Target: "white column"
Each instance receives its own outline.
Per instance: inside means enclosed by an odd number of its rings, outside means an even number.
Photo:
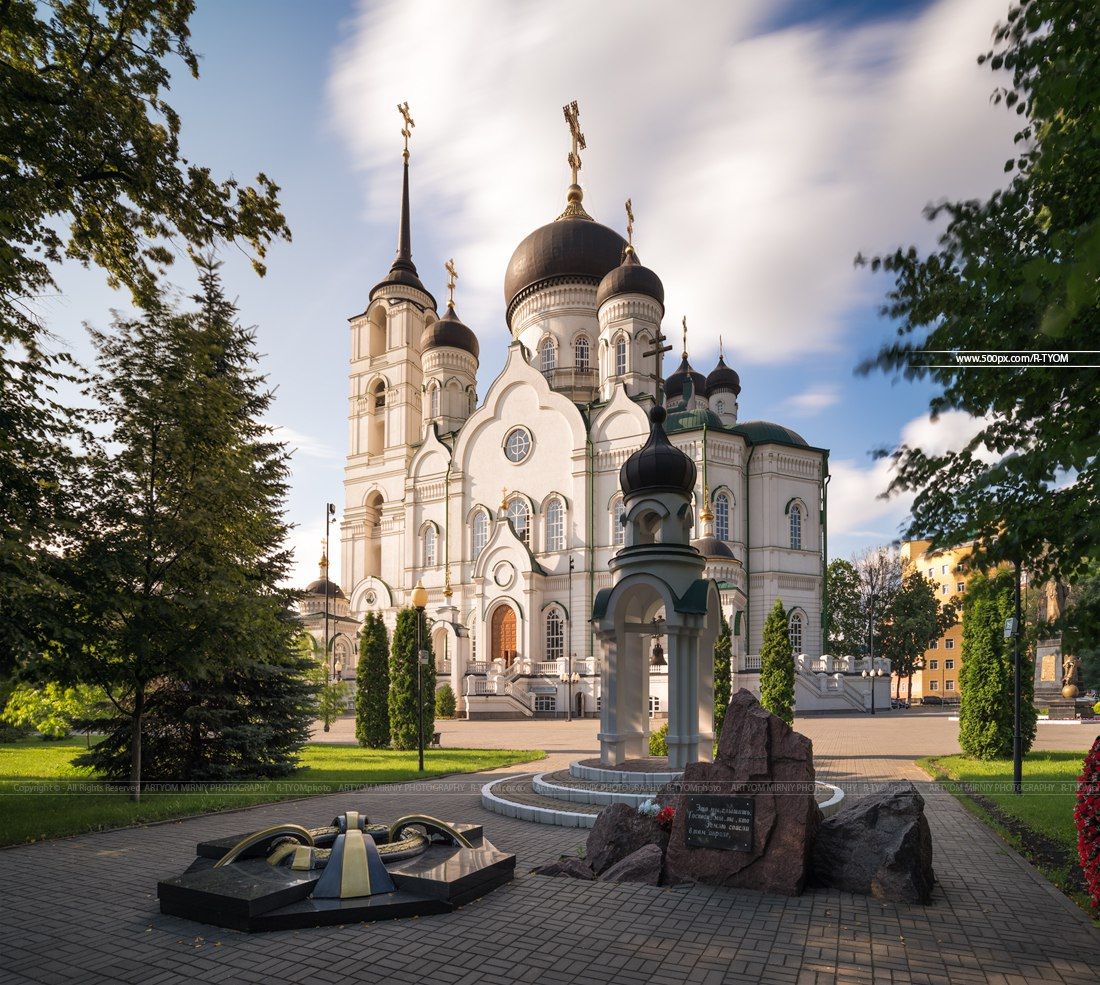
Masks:
[[[698,652],[698,639],[696,633],[686,630],[669,628],[667,636],[669,647],[668,659],[669,669],[669,721],[668,744],[670,769],[682,770],[687,763],[700,760],[700,734]]]

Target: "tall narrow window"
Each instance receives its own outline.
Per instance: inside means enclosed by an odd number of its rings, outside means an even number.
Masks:
[[[796,655],[803,652],[803,627],[801,614],[797,612],[791,614],[789,621],[789,637],[793,653]]]
[[[801,508],[798,504],[792,504],[790,511],[790,548],[797,550],[802,550],[802,520],[803,520]]]
[[[539,348],[540,366],[541,371],[545,373],[556,369],[556,348],[552,339],[546,337],[540,344]]]
[[[718,400],[716,407],[716,412],[720,417],[724,412],[724,403],[722,400]]]
[[[620,376],[625,375],[627,371],[627,341],[625,335],[620,335],[616,341],[615,346],[615,375]]]
[[[482,510],[478,510],[475,514],[473,520],[472,546],[473,557],[476,559],[485,547],[488,540],[489,522],[487,514]]]
[[[584,336],[579,336],[574,343],[574,358],[575,368],[579,370],[588,370],[590,366],[590,344],[588,338]]]
[[[439,386],[433,386],[430,393],[430,417],[436,418],[440,416],[440,412],[441,390]]]
[[[517,497],[512,499],[508,507],[506,515],[510,521],[517,536],[524,544],[530,546],[530,520],[529,509],[525,501]]]
[[[429,525],[425,530],[423,541],[423,554],[425,567],[432,567],[436,565],[437,561],[437,534],[434,526]]]
[[[561,611],[556,608],[551,608],[547,614],[546,621],[545,660],[549,661],[560,660],[564,655],[564,622]]]
[[[612,545],[621,547],[624,543],[625,531],[622,520],[625,510],[624,504],[622,498],[618,498],[615,503],[612,510]]]
[[[560,551],[564,549],[564,505],[560,499],[553,499],[548,506],[546,514],[546,551]]]
[[[719,540],[726,541],[730,539],[730,497],[725,493],[719,493],[715,498],[714,504],[715,520],[715,535]]]

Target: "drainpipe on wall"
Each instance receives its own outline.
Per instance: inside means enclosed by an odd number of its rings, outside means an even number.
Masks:
[[[588,487],[588,531],[586,549],[586,564],[588,579],[588,592],[586,621],[588,625],[587,642],[587,657],[593,670],[594,647],[593,632],[590,621],[594,602],[594,558],[595,554],[594,533],[595,483],[594,453],[591,435],[591,403],[585,416],[586,432],[586,479]]]

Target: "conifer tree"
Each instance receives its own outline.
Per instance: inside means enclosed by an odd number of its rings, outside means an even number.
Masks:
[[[1013,750],[1014,708],[1013,641],[1004,639],[1004,622],[1014,612],[1014,594],[1011,573],[1003,572],[991,578],[976,573],[969,580],[963,618],[962,665],[958,676],[961,693],[959,717],[959,743],[965,753],[980,759],[999,759],[1011,757]],[[1024,753],[1028,751],[1034,739],[1037,716],[1033,701],[1033,673],[1026,667],[1022,675],[1021,726]]]
[[[761,704],[768,710],[790,724],[794,718],[794,658],[789,636],[787,615],[781,599],[777,599],[764,624],[761,651],[761,667],[760,676]]]
[[[723,613],[721,623],[721,630],[714,647],[713,687],[714,707],[714,733],[716,740],[720,735],[731,693],[732,645],[731,629]]]
[[[360,653],[356,676],[356,738],[361,746],[372,748],[387,748],[390,744],[389,695],[389,650],[388,635],[383,621],[378,614],[371,612],[366,615],[360,634]]]
[[[435,715],[440,718],[449,719],[455,717],[457,704],[455,694],[450,684],[445,684],[436,691],[435,700]]]
[[[417,748],[417,624],[418,612],[412,608],[404,608],[398,614],[391,650],[390,665],[389,713],[391,746],[396,749],[409,750]],[[428,653],[428,663],[420,668],[420,683],[423,701],[424,746],[428,747],[434,729],[435,695],[435,674],[430,639],[426,626],[422,626],[422,646]]]

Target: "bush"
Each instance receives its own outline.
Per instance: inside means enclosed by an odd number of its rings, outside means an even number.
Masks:
[[[1100,908],[1100,736],[1097,736],[1084,762],[1083,771],[1078,778],[1077,800],[1074,815],[1078,837],[1078,847],[1079,857],[1091,903],[1094,908]]]
[[[17,730],[37,731],[44,739],[59,739],[67,737],[74,728],[74,723],[93,714],[96,707],[106,702],[106,696],[101,689],[87,685],[68,687],[49,681],[39,689],[20,684],[12,690],[5,707],[0,712],[0,720]]]
[[[766,709],[790,724],[794,718],[794,659],[789,634],[787,614],[781,599],[777,599],[764,624],[761,651],[761,664],[760,679],[761,703]]]
[[[668,723],[666,722],[656,730],[650,733],[649,740],[649,755],[657,757],[667,757],[668,753],[668,745],[667,741],[668,731]]]
[[[456,711],[456,697],[453,690],[449,684],[445,684],[435,692],[435,712],[436,718],[441,718],[450,719],[455,717]]]
[[[732,639],[730,626],[723,614],[721,621],[721,631],[715,642],[713,661],[713,729],[715,741],[720,735],[731,694]]]
[[[1100,700],[1094,704],[1092,710],[1095,715],[1100,715]]]

